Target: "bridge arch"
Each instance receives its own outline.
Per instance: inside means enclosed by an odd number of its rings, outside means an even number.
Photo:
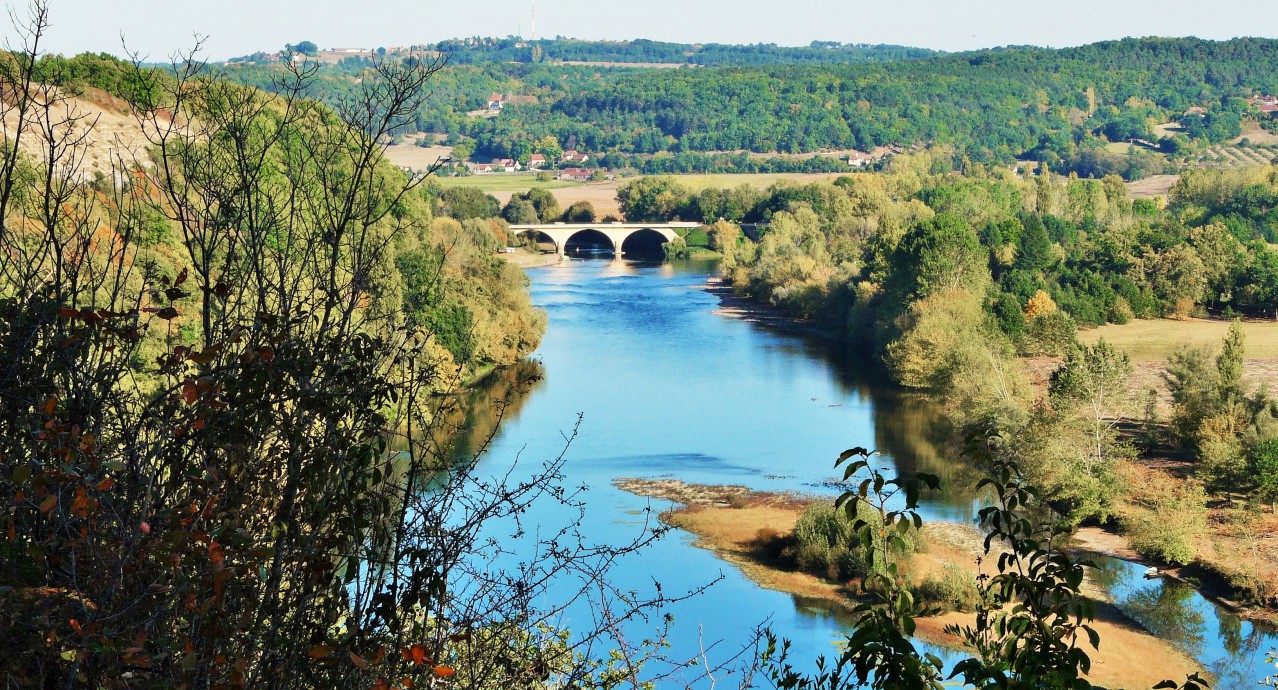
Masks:
[[[591,227],[574,230],[563,242],[562,253],[605,253],[610,252],[615,256],[619,256],[621,248],[615,237],[611,234],[599,229]]]
[[[557,253],[563,255],[568,249],[568,241],[602,250],[606,254],[610,253],[619,259],[624,253],[628,241],[632,247],[641,246],[645,242],[659,246],[677,237],[679,231],[691,230],[701,224],[692,222],[660,223],[635,223],[613,222],[609,223],[589,223],[573,224],[563,223],[512,225],[510,230],[518,235],[531,235],[554,244]],[[660,242],[652,233],[660,236]]]
[[[663,246],[676,235],[671,231],[664,232],[650,228],[640,228],[629,233],[622,239],[621,250],[623,255],[633,258],[662,258],[664,254]]]
[[[547,251],[547,245],[549,246],[549,250],[557,254],[563,254],[563,249],[562,242],[551,235],[538,229],[517,229],[516,236],[529,239],[535,244],[538,250],[543,252]]]

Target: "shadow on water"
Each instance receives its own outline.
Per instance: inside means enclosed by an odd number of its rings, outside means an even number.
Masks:
[[[437,450],[437,455],[455,462],[471,460],[483,452],[498,435],[502,424],[516,420],[534,392],[544,381],[545,369],[538,360],[525,359],[513,365],[495,369],[463,391],[438,398],[431,409],[437,420],[432,430],[432,444]]]
[[[494,449],[486,455],[494,471],[506,468],[507,458],[549,456],[563,449],[562,431],[583,411],[583,431],[568,456],[567,481],[594,485],[590,531],[605,541],[625,534],[647,501],[612,488],[610,480],[623,476],[668,476],[695,483],[738,483],[757,489],[831,495],[840,490],[826,480],[834,476],[833,459],[842,448],[873,444],[899,471],[923,471],[941,476],[944,490],[924,495],[924,519],[971,523],[984,501],[975,490],[976,472],[960,455],[937,404],[892,385],[873,356],[831,341],[711,315],[719,306],[714,297],[698,289],[715,269],[713,261],[646,262],[606,258],[574,261],[530,272],[535,303],[550,313],[550,326],[537,361],[497,371],[466,392],[452,398],[446,416],[453,458],[472,458],[495,433]],[[1249,687],[1263,675],[1263,651],[1278,644],[1272,632],[1227,615],[1186,585],[1142,578],[1143,565],[1105,558],[1095,578],[1111,595],[1117,608],[1139,625],[1187,650],[1217,678],[1216,688]],[[738,572],[729,572],[727,580],[678,612],[693,628],[675,644],[697,645],[698,624],[729,640],[769,615],[778,633],[827,652],[850,623],[845,612],[821,602],[761,590]],[[724,563],[686,540],[662,541],[625,576],[624,586],[643,587],[659,576],[674,585],[725,569]]]
[[[824,362],[843,394],[872,402],[875,450],[890,458],[897,473],[932,473],[941,479],[940,491],[925,490],[921,497],[924,518],[973,524],[980,508],[987,504],[983,494],[974,489],[981,478],[975,467],[963,459],[951,425],[939,404],[923,395],[903,388],[893,382],[882,363],[868,348],[775,327],[764,322],[750,321],[752,329],[787,338],[800,356]]]

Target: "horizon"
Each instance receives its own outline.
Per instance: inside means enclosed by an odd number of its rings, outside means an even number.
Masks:
[[[988,0],[960,8],[937,0],[903,0],[888,6],[853,3],[830,7],[817,0],[797,0],[782,14],[766,3],[707,0],[692,6],[672,0],[654,0],[641,6],[620,4],[603,9],[585,0],[543,0],[537,7],[536,38],[571,37],[587,41],[652,41],[693,44],[806,46],[817,40],[850,44],[893,45],[953,52],[1027,46],[1055,49],[1126,38],[1193,37],[1217,41],[1248,37],[1278,38],[1278,15],[1265,0],[1235,0],[1206,7],[1183,0],[1168,0],[1156,14],[1136,3],[1081,0],[1044,16],[1042,8],[1014,0]],[[149,61],[161,61],[194,45],[194,35],[206,37],[204,58],[214,61],[282,49],[285,44],[311,40],[323,49],[397,47],[471,37],[533,37],[530,0],[499,0],[463,5],[434,2],[411,4],[401,0],[373,0],[355,14],[336,0],[264,5],[243,0],[228,0],[215,6],[200,4],[175,14],[172,5],[158,0],[138,0],[123,8],[82,0],[55,1],[52,6],[48,51],[69,55],[95,51],[124,56],[126,47]],[[24,4],[10,2],[9,8],[21,12]],[[14,30],[5,28],[4,37],[11,42]]]

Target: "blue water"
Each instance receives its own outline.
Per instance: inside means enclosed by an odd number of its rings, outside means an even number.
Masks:
[[[529,271],[533,301],[550,315],[547,334],[537,354],[544,376],[502,426],[479,469],[495,475],[559,455],[580,414],[580,431],[566,453],[566,483],[585,487],[588,510],[581,531],[587,542],[622,543],[641,534],[644,523],[668,505],[618,490],[610,483],[618,477],[675,478],[691,483],[739,484],[762,490],[831,494],[823,483],[835,477],[833,461],[846,448],[861,446],[883,450],[888,462],[941,474],[949,489],[926,498],[925,520],[971,521],[981,499],[960,487],[970,486],[970,472],[937,451],[930,440],[945,432],[929,403],[896,392],[876,380],[874,368],[855,354],[716,314],[719,298],[700,289],[713,267],[706,264],[636,265],[628,262],[580,261]],[[620,590],[652,595],[657,580],[666,595],[689,591],[721,577],[703,594],[669,608],[675,619],[669,657],[687,660],[709,644],[711,662],[728,658],[751,639],[751,631],[765,621],[780,636],[791,640],[799,660],[836,652],[847,627],[834,615],[795,597],[756,586],[732,565],[693,545],[691,536],[675,530],[641,554],[619,563],[612,576]],[[1272,634],[1244,624],[1226,635],[1228,617],[1191,590],[1177,595],[1180,608],[1152,607],[1169,620],[1185,622],[1200,614],[1204,623],[1173,638],[1223,680],[1219,688],[1251,686],[1261,675],[1264,650],[1278,644]],[[1165,583],[1141,580],[1139,566],[1116,561],[1105,570],[1120,608],[1136,610]],[[527,516],[526,523],[551,527],[571,520],[572,512],[549,504]],[[560,624],[585,629],[593,624],[588,606],[571,608]],[[699,673],[688,669],[660,683],[662,687],[682,687]],[[574,583],[566,580],[544,596],[568,596]],[[630,623],[635,635],[657,621]],[[951,662],[956,656],[929,648]],[[649,672],[670,670],[653,663]],[[718,687],[737,686],[723,679]]]

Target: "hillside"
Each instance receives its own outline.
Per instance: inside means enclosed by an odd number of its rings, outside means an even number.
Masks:
[[[954,148],[956,161],[1010,165],[1019,159],[1045,163],[1055,170],[1097,177],[1116,172],[1131,180],[1216,160],[1207,147],[1238,139],[1243,130],[1269,128],[1272,118],[1246,99],[1278,91],[1278,40],[1246,38],[1220,42],[1186,38],[1146,38],[1107,42],[1067,49],[1014,47],[945,55],[881,46],[825,46],[794,49],[763,46],[687,46],[638,41],[622,44],[561,40],[525,44],[512,40],[470,39],[431,46],[448,62],[433,84],[433,93],[409,128],[444,135],[479,159],[516,158],[557,149],[577,149],[598,154],[591,165],[656,172],[834,172],[847,164],[821,158],[791,159],[792,154],[883,147],[909,148],[940,145]],[[367,77],[373,55],[320,66],[316,96],[336,101]],[[239,63],[220,67],[223,73],[267,89],[282,68],[278,63]],[[495,93],[506,99],[498,117],[473,117],[480,112],[495,115],[489,99]],[[681,57],[699,69],[661,69]],[[756,56],[748,59],[708,58],[713,55]],[[1120,151],[1106,149],[1111,141],[1123,144]]]

